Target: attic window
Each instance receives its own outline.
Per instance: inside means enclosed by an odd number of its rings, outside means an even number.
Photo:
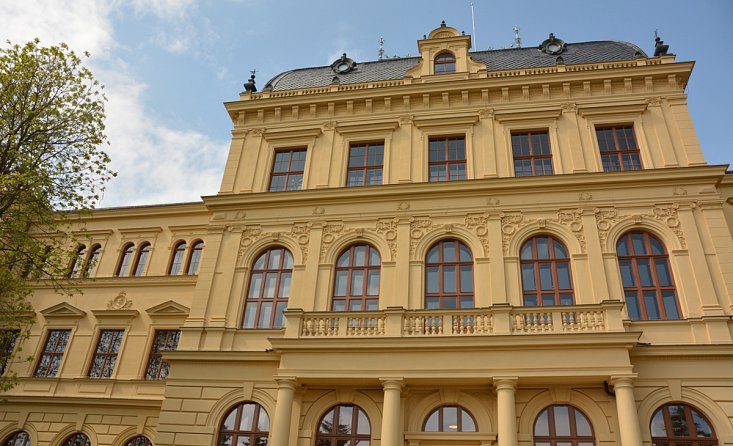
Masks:
[[[353,60],[347,57],[346,53],[343,53],[341,57],[332,63],[331,67],[332,71],[338,74],[344,74],[349,72],[356,68],[357,63]]]
[[[434,73],[439,74],[455,72],[456,70],[456,60],[454,56],[450,53],[442,53],[435,58],[434,65]]]
[[[565,51],[567,44],[562,40],[555,37],[553,33],[549,33],[549,38],[544,41],[539,47],[540,50],[545,53],[551,55],[557,55]]]

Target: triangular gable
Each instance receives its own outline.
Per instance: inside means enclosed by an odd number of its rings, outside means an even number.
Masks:
[[[57,318],[61,317],[70,318],[81,318],[85,316],[86,312],[72,305],[67,302],[62,303],[58,304],[41,311],[41,314],[46,318]]]
[[[154,316],[158,317],[163,316],[188,316],[190,309],[187,307],[172,300],[167,301],[147,309],[146,311],[150,316]]]

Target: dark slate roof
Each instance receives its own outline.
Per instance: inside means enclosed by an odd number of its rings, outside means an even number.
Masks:
[[[323,87],[333,84],[335,76],[340,84],[349,84],[400,79],[405,76],[405,71],[419,63],[419,57],[392,58],[379,61],[363,62],[357,61],[357,67],[349,73],[337,74],[328,66],[297,69],[281,73],[273,78],[265,85],[265,89],[276,91]],[[561,54],[565,64],[579,64],[633,60],[640,57],[648,57],[645,52],[635,45],[621,41],[596,41],[580,43],[569,44]],[[497,71],[553,66],[557,64],[557,55],[549,55],[535,47],[479,51],[470,53],[474,61],[485,63],[488,71]]]

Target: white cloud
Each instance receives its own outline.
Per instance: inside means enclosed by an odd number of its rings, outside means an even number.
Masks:
[[[25,1],[0,0],[0,15],[9,26],[4,29],[4,37],[14,42],[23,42],[38,37],[44,45],[66,42],[77,52],[90,51],[92,55],[89,64],[97,79],[106,85],[107,105],[107,132],[110,143],[105,149],[112,158],[111,168],[118,172],[118,176],[109,183],[101,205],[114,206],[194,201],[204,194],[212,194],[217,191],[227,148],[227,142],[213,140],[204,134],[165,125],[151,110],[145,108],[143,98],[147,93],[145,84],[131,74],[125,61],[113,52],[119,46],[115,40],[113,26],[110,16],[122,5],[113,3],[111,8],[104,0],[47,0]],[[162,17],[175,17],[196,6],[193,1],[156,0],[150,1],[132,1],[132,7],[143,9],[147,5],[152,14]]]
[[[145,15],[146,14],[151,14],[165,20],[179,20],[184,18],[195,12],[198,6],[197,0],[123,0],[118,4],[129,4],[137,14]]]

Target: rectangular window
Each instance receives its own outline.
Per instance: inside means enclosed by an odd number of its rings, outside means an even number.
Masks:
[[[462,135],[458,137],[448,137],[430,138],[429,143],[429,181],[434,182],[460,180],[466,180],[466,162],[465,139]]]
[[[166,379],[168,375],[169,365],[162,357],[162,352],[167,351],[174,351],[176,350],[180,334],[180,330],[156,330],[152,348],[150,352],[147,369],[146,368],[145,379],[150,380],[161,380]]]
[[[552,161],[552,154],[550,148],[548,133],[547,131],[534,131],[532,132],[514,133],[511,135],[513,155],[514,162],[515,176],[540,176],[553,174]]]
[[[20,332],[19,330],[0,330],[0,377],[4,373],[8,366],[17,342]]]
[[[304,167],[305,167],[306,151],[305,147],[304,148],[293,149],[278,151],[275,153],[269,189],[272,192],[281,191],[300,190],[302,186]]]
[[[35,371],[34,376],[39,377],[54,377],[58,373],[60,365],[62,359],[71,334],[71,330],[49,330],[43,350],[41,353],[39,361]]]
[[[124,330],[101,330],[99,339],[89,372],[89,377],[94,378],[110,378],[114,369],[119,352],[122,340],[124,334]]]
[[[640,152],[634,135],[633,126],[616,126],[604,128],[596,128],[596,133],[604,172],[635,170],[641,170],[642,166],[640,156]]]
[[[382,179],[384,148],[384,142],[379,142],[375,143],[364,143],[354,144],[350,145],[346,187],[370,185],[378,185],[382,184]]]

